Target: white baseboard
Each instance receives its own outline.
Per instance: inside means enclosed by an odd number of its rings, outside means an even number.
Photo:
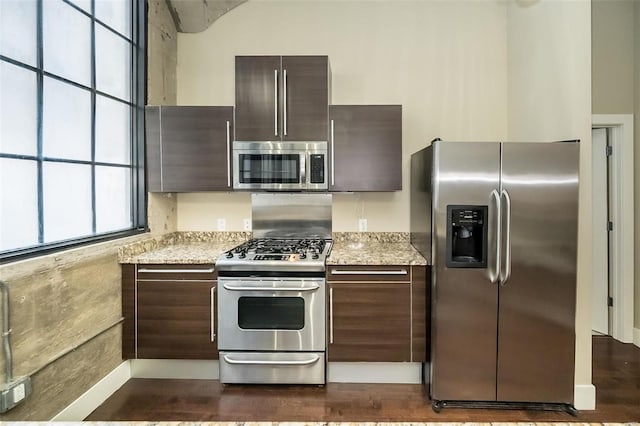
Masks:
[[[136,359],[131,361],[131,378],[138,378],[175,379],[200,379],[215,380],[219,379],[219,362],[216,360],[173,360],[151,359]]]
[[[359,363],[355,362],[329,362],[327,366],[327,382],[332,383],[391,383],[420,384],[422,381],[422,364],[418,363],[368,362]]]
[[[640,328],[634,328],[633,337],[633,343],[635,346],[640,347]]]
[[[130,361],[125,361],[107,375],[54,417],[51,421],[68,421],[77,422],[82,421],[125,383],[131,378]]]
[[[574,392],[574,405],[576,409],[581,410],[595,410],[596,406],[596,390],[595,385],[592,384],[588,385],[575,385]]]

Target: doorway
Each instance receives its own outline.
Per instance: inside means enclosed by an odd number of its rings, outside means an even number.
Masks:
[[[592,122],[593,191],[592,196],[593,226],[593,248],[592,329],[599,333],[610,335],[615,339],[630,344],[633,340],[634,232],[633,214],[634,210],[633,169],[633,115],[594,115]]]
[[[594,227],[593,231],[594,251],[592,306],[592,330],[594,335],[610,335],[612,318],[611,275],[611,255],[610,228],[612,228],[610,177],[612,148],[609,136],[610,128],[592,128],[593,185],[593,219]]]

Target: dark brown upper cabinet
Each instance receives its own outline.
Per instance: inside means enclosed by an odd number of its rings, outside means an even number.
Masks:
[[[402,105],[331,105],[330,110],[330,168],[329,191],[393,191],[402,190]]]
[[[326,141],[328,137],[329,75],[329,62],[327,56],[237,56],[235,63],[236,116],[235,140],[242,141]]]
[[[231,144],[233,132],[233,107],[203,106],[147,106],[146,111],[146,124],[147,176],[148,192],[190,192],[232,190]]]

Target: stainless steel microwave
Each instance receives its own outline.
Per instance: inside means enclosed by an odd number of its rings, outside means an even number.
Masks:
[[[288,191],[303,191],[324,190],[328,189],[327,172],[327,141],[311,142],[252,142],[234,141],[233,146],[233,189]]]

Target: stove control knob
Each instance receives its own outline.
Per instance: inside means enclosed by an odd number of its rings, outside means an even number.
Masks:
[[[306,253],[304,252],[300,252],[299,254],[299,258],[301,259],[305,259],[306,257]]]
[[[232,251],[228,251],[226,254],[226,258],[233,258],[233,256],[234,256]]]
[[[319,257],[319,255],[316,251],[314,254],[313,252],[312,259],[318,259]]]
[[[242,251],[239,255],[239,258],[242,259],[246,258],[246,252]]]

